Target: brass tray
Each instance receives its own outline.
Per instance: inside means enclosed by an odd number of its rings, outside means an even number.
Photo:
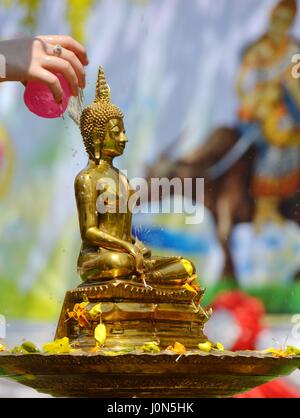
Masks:
[[[226,397],[244,392],[281,376],[287,376],[300,366],[300,357],[275,358],[271,355],[253,351],[233,352],[228,351],[207,353],[202,353],[190,351],[183,355],[161,353],[155,354],[122,354],[113,357],[101,354],[61,354],[57,355],[31,354],[21,355],[4,353],[0,355],[0,376],[15,380],[38,391],[58,397],[112,397],[116,398],[125,397],[154,397],[158,398],[203,397]]]

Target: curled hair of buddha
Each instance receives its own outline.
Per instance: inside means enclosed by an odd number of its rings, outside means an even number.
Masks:
[[[278,9],[283,7],[286,8],[290,9],[295,16],[297,13],[297,0],[280,0],[278,4],[275,7],[273,11],[273,13]]]
[[[119,107],[110,102],[110,89],[106,81],[104,70],[100,65],[96,87],[96,96],[94,100],[90,105],[83,109],[80,119],[80,129],[86,150],[90,158],[94,158],[95,140],[97,138],[102,141],[104,137],[106,125],[109,120],[113,118],[123,118],[123,114]]]

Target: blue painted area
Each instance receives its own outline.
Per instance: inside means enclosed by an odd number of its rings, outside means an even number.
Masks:
[[[231,248],[234,265],[238,280],[241,287],[262,286],[266,284],[277,283],[291,283],[295,274],[299,271],[300,261],[299,253],[300,249],[300,230],[297,224],[292,222],[288,222],[282,225],[279,225],[271,223],[265,224],[260,232],[255,231],[252,224],[241,224],[236,226],[233,231],[232,243]]]
[[[186,233],[184,230],[176,230],[164,229],[160,227],[147,225],[147,227],[133,227],[133,235],[142,241],[147,245],[152,246],[158,248],[172,250],[177,251],[183,254],[185,253],[189,253],[208,254],[210,250],[210,243],[204,238],[200,236]]]
[[[254,264],[253,261],[249,260],[245,260],[244,265],[243,263],[240,267],[241,274],[242,273],[250,274],[253,270],[254,268]]]
[[[265,241],[267,247],[274,250],[279,248],[282,247],[282,238],[278,236],[270,235],[271,236],[266,236]]]

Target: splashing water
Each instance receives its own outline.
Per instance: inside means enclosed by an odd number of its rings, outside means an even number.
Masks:
[[[77,126],[81,125],[80,124],[80,118],[85,105],[84,104],[84,98],[83,91],[81,88],[77,97],[72,97],[69,101],[68,107],[67,109],[69,117],[74,121]]]

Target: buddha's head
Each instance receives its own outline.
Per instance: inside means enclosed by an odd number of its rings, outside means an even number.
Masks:
[[[269,32],[271,36],[278,37],[278,38],[284,35],[286,35],[294,22],[297,12],[297,0],[281,0],[275,7],[272,12],[271,17],[269,28]]]
[[[120,109],[115,105],[110,102],[110,90],[105,78],[104,70],[101,66],[99,69],[96,91],[96,97],[92,104],[86,107],[83,111],[80,120],[80,128],[86,150],[91,160],[98,161],[102,157],[108,157],[113,158],[122,154],[124,150],[127,141],[123,121],[123,115]]]

